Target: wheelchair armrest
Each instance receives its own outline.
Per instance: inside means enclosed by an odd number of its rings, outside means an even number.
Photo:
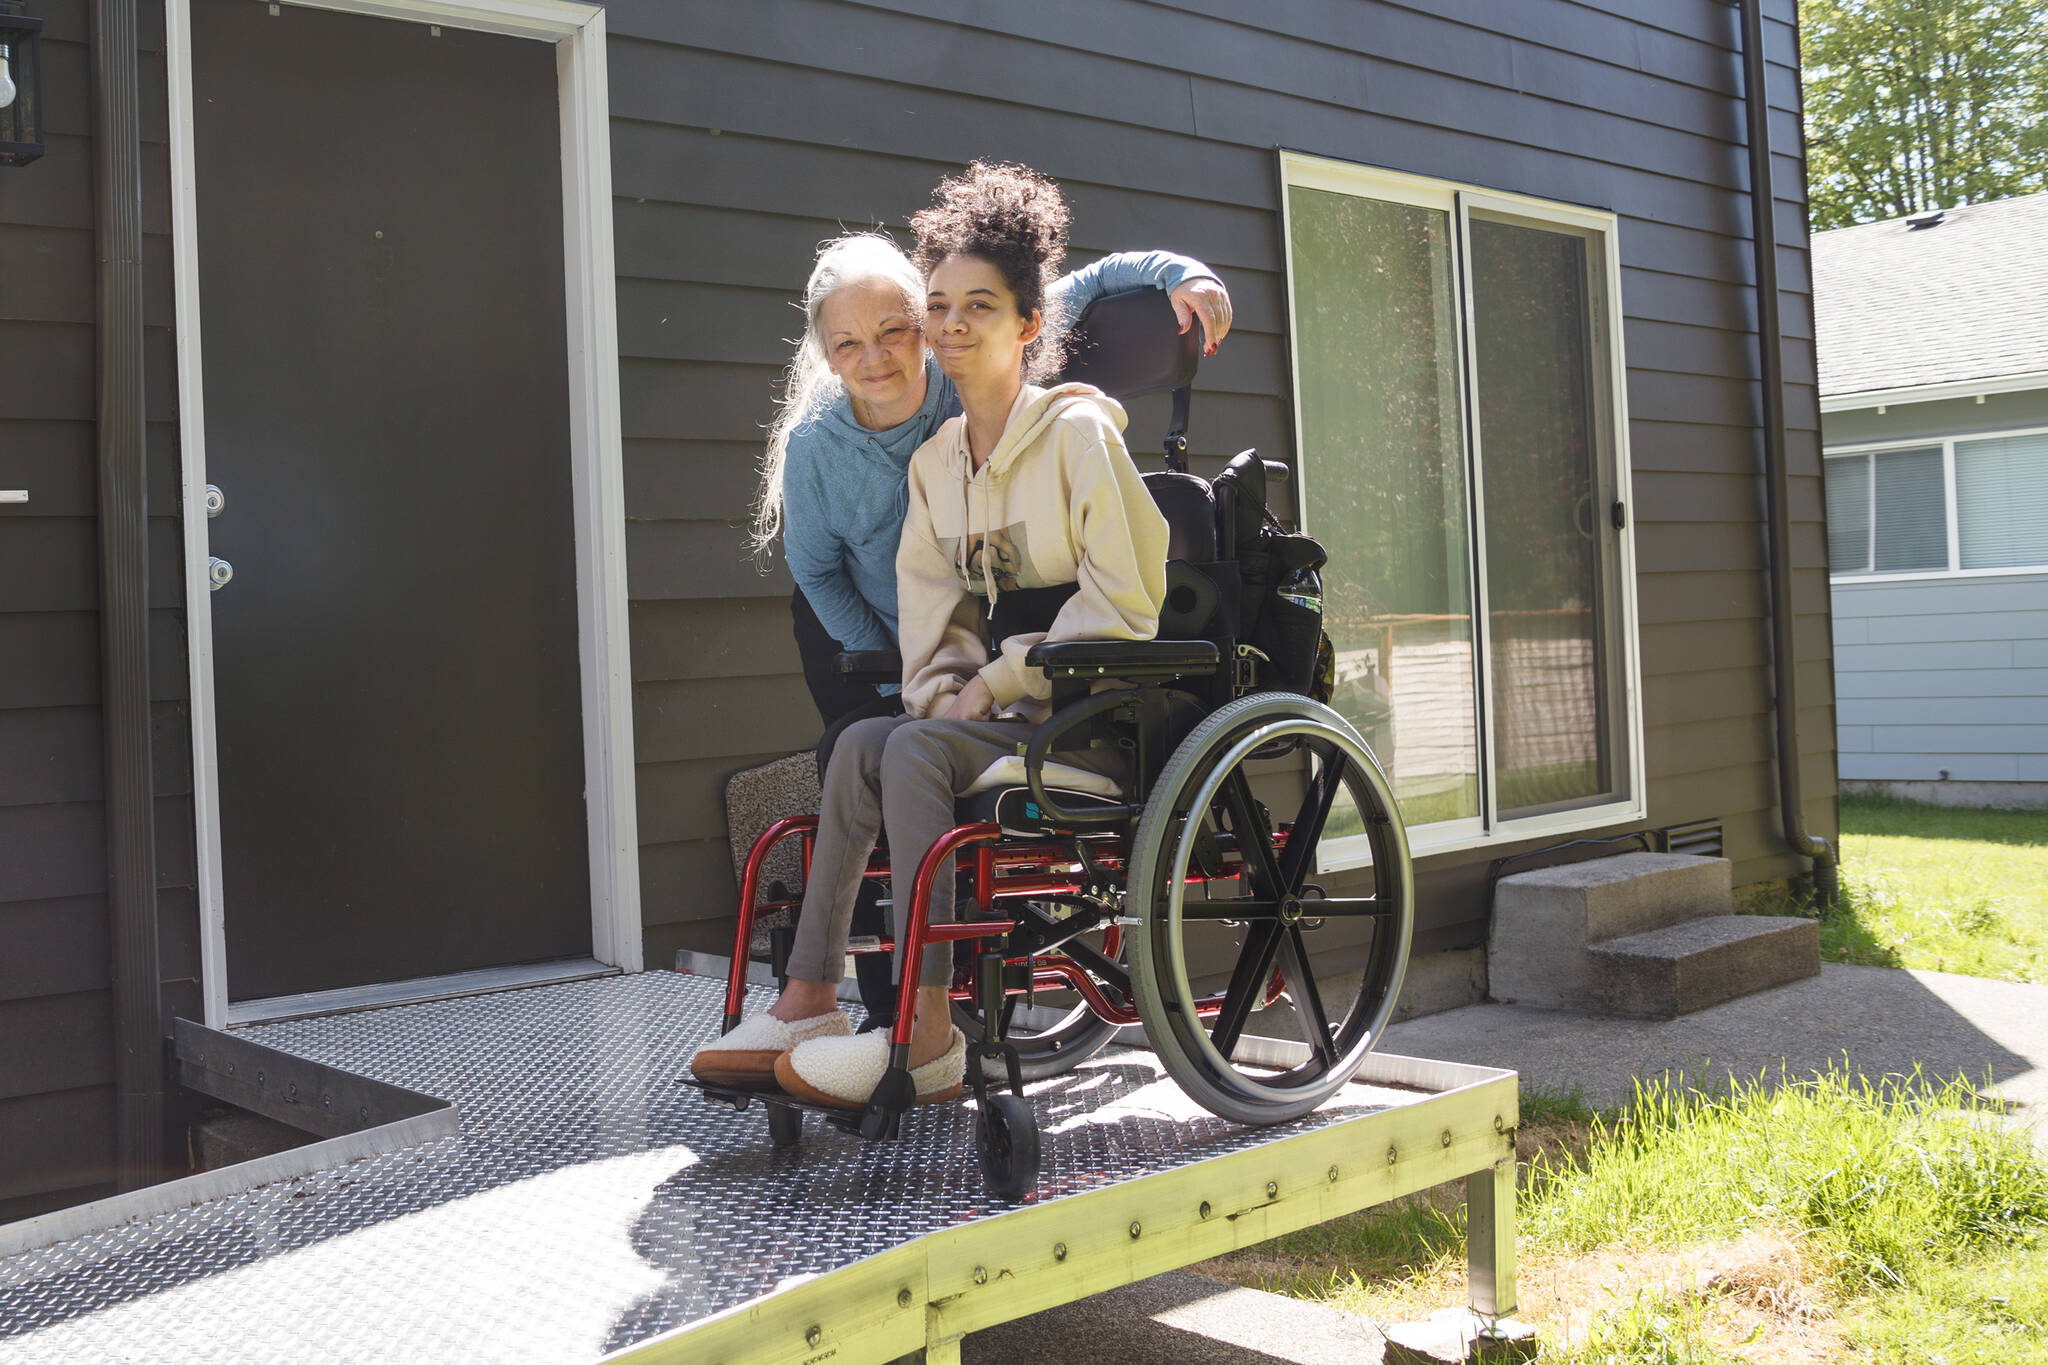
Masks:
[[[1161,681],[1214,674],[1220,663],[1220,652],[1214,643],[1206,640],[1154,641],[1074,641],[1038,644],[1026,654],[1026,664],[1043,669],[1052,678],[1100,678],[1139,682]]]
[[[880,684],[902,682],[902,665],[899,652],[893,650],[844,651],[835,657],[834,672],[847,682]]]

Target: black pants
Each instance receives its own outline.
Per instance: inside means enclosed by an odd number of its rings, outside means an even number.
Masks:
[[[799,588],[793,592],[791,603],[793,631],[807,685],[826,728],[816,750],[821,780],[833,746],[844,728],[867,717],[901,714],[903,708],[897,695],[880,696],[871,684],[848,682],[837,674],[833,661],[844,648],[824,626]],[[897,1010],[891,957],[885,953],[859,954],[854,959],[859,994],[868,1017],[864,1030],[892,1024]],[[886,883],[874,880],[863,881],[855,906],[851,927],[853,935],[887,935],[890,917],[880,904],[886,893]]]

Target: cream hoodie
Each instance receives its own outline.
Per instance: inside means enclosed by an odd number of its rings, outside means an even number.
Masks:
[[[1024,384],[994,452],[978,472],[972,469],[964,415],[951,418],[913,454],[908,471],[909,506],[896,564],[905,707],[914,718],[931,716],[978,671],[990,687],[997,709],[1038,721],[1049,713],[1050,685],[1042,670],[1025,665],[1025,653],[1042,640],[1148,640],[1155,636],[1165,592],[1166,523],[1145,487],[1121,436],[1126,419],[1122,407],[1090,385],[1074,383],[1046,389]],[[1078,583],[1047,632],[1012,635],[992,660],[986,633],[986,606],[1006,591]]]

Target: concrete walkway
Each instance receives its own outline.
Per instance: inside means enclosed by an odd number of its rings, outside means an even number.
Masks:
[[[1525,1092],[1578,1090],[1596,1107],[1626,1100],[1635,1080],[1677,1071],[1706,1080],[1811,1075],[1844,1063],[1867,1076],[1907,1075],[1916,1067],[1936,1080],[1960,1076],[2002,1101],[2048,1155],[2048,988],[1931,972],[1830,965],[1819,976],[1671,1021],[1617,1020],[1506,1005],[1475,1005],[1393,1026],[1382,1048],[1397,1053],[1516,1069]],[[1332,1309],[1175,1272],[969,1336],[963,1347],[965,1365],[1043,1365],[1110,1352],[1123,1365],[1347,1365],[1380,1360],[1380,1336],[1372,1323]]]
[[[1935,1080],[1960,1076],[2007,1103],[2016,1122],[2029,1127],[2048,1152],[2048,988],[1943,973],[1828,964],[1819,976],[1669,1021],[1605,1019],[1512,1006],[1475,1005],[1393,1026],[1383,1047],[1394,1052],[1516,1069],[1524,1092],[1580,1090],[1595,1107],[1617,1104],[1628,1097],[1634,1080],[1679,1071],[1714,1082],[1731,1075],[1748,1081],[1764,1074],[1810,1075],[1844,1063],[1868,1077],[1908,1075],[1916,1066]]]

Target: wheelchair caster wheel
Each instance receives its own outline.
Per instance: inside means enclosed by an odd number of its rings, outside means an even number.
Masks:
[[[990,1093],[982,1100],[976,1126],[976,1139],[986,1186],[991,1195],[1006,1200],[1018,1200],[1036,1188],[1041,1162],[1039,1130],[1029,1104],[1015,1095]]]
[[[769,1132],[773,1146],[777,1149],[793,1148],[801,1143],[803,1131],[803,1114],[801,1110],[779,1104],[770,1103],[763,1106],[767,1112]]]

